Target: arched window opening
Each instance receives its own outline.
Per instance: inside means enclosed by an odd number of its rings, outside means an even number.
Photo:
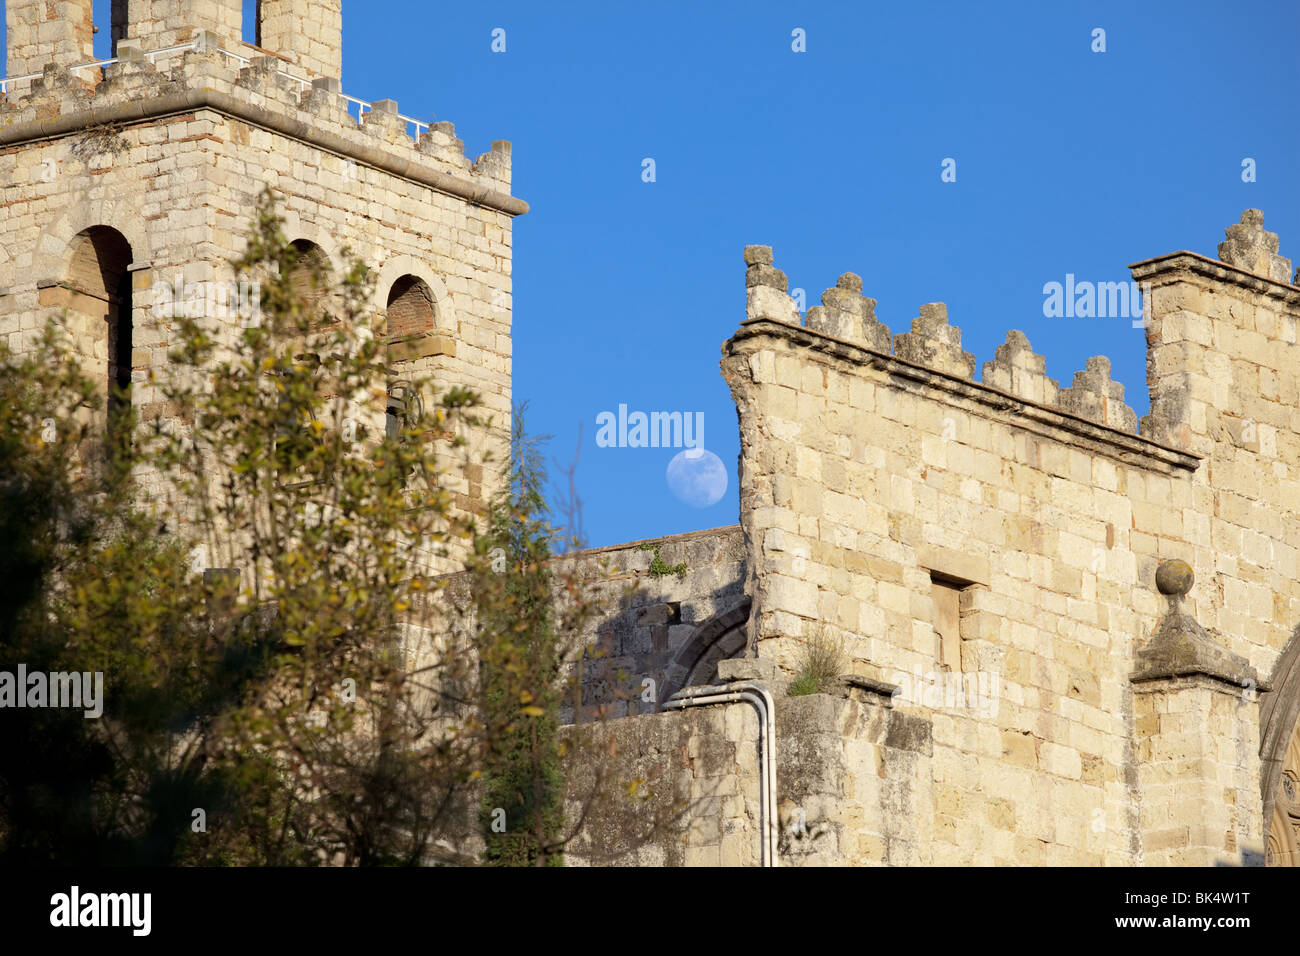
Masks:
[[[120,443],[129,439],[128,418],[131,405],[131,383],[133,364],[132,275],[129,269],[133,257],[129,244],[123,235],[110,227],[96,226],[79,233],[73,240],[65,286],[69,293],[66,297],[75,346],[84,359],[102,369],[95,374],[103,383],[107,412],[107,436],[111,450],[120,449]]]
[[[313,328],[329,323],[333,318],[329,313],[329,301],[330,263],[327,255],[319,246],[307,240],[298,239],[290,243],[297,255],[288,272],[290,290],[304,315],[308,317]]]
[[[432,291],[424,280],[414,275],[403,275],[395,281],[389,292],[386,305],[387,323],[387,335],[390,342],[404,340],[416,335],[432,333],[436,326],[436,307]]]
[[[112,309],[108,321],[108,435],[116,444],[129,439],[129,415],[131,407],[132,352],[133,348],[132,297],[132,275],[123,271],[116,288],[116,295],[110,299]]]
[[[385,315],[382,323],[384,340],[387,344],[390,369],[431,354],[428,348],[436,323],[436,306],[434,296],[428,284],[418,276],[407,274],[395,280],[387,295]],[[386,434],[391,439],[399,438],[404,430],[417,424],[422,416],[422,398],[409,382],[400,380],[390,383],[386,419]]]
[[[1260,695],[1260,751],[1265,840],[1265,864],[1272,866],[1300,866],[1300,626],[1297,626],[1276,664],[1268,682],[1270,689]]]

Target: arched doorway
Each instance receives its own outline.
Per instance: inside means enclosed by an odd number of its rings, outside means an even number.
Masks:
[[[665,670],[665,680],[659,703],[666,701],[672,694],[685,687],[717,683],[718,662],[738,656],[745,650],[747,639],[747,623],[752,602],[747,595],[734,607],[717,615],[700,625],[674,657]]]
[[[1273,690],[1261,696],[1261,768],[1267,865],[1300,866],[1300,627],[1297,628],[1275,667],[1270,683]]]
[[[429,362],[416,362],[427,353],[416,341],[433,334],[437,326],[437,307],[434,294],[428,283],[420,277],[409,273],[396,277],[387,294],[385,311],[382,324],[387,348],[387,359],[393,374],[400,376],[418,376],[429,371]],[[393,378],[389,383],[385,433],[394,438],[405,428],[420,420],[424,400],[415,384],[407,378]]]
[[[297,255],[288,270],[291,292],[313,329],[329,323],[333,318],[329,311],[333,305],[330,286],[331,276],[331,264],[328,256],[322,248],[309,240],[297,239],[290,243]]]
[[[69,327],[75,349],[95,380],[100,381],[106,410],[104,427],[110,450],[129,438],[127,429],[131,398],[133,334],[132,249],[121,232],[106,226],[94,226],[80,232],[72,238],[65,280]]]

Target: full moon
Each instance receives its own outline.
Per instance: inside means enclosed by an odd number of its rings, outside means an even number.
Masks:
[[[676,454],[667,466],[666,481],[673,494],[684,503],[697,508],[706,508],[718,502],[726,492],[728,485],[727,473],[720,459],[710,451],[699,449],[687,449]]]

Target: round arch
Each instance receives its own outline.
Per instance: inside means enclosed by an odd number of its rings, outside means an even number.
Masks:
[[[115,228],[98,225],[81,231],[71,240],[62,278],[73,285],[84,294],[106,300],[119,296],[118,288],[132,263],[133,255],[129,240]]]
[[[388,259],[378,272],[375,283],[376,308],[382,309],[387,302],[394,284],[405,276],[412,276],[423,281],[432,294],[436,329],[455,333],[458,327],[453,301],[442,279],[425,263],[411,256],[401,255]]]
[[[98,396],[105,402],[102,410],[94,414],[97,429],[104,435],[109,456],[123,449],[130,438],[128,414],[132,404],[132,381],[135,369],[135,301],[132,270],[134,255],[129,241],[121,231],[107,225],[93,225],[78,232],[66,243],[66,258],[55,274],[58,283],[64,328],[71,338],[72,349],[84,371],[96,385]]]
[[[63,214],[43,227],[37,241],[33,257],[31,276],[37,280],[58,280],[63,278],[73,241],[77,236],[94,228],[110,227],[122,235],[132,251],[133,267],[149,266],[153,255],[148,233],[137,220],[137,210],[129,203],[111,200],[71,203]]]
[[[1260,695],[1261,781],[1264,816],[1263,820],[1267,864],[1286,866],[1300,866],[1300,626],[1297,626],[1276,664],[1269,681],[1270,690]]]
[[[390,341],[412,334],[433,332],[437,327],[436,305],[432,291],[426,282],[418,276],[404,274],[393,283],[388,293],[386,305],[386,331]]]
[[[674,693],[685,687],[717,682],[717,666],[720,661],[737,656],[747,645],[747,624],[752,604],[751,598],[745,595],[735,606],[714,616],[699,626],[677,653],[665,669],[665,679],[660,699],[660,705]]]
[[[296,238],[289,243],[297,252],[299,257],[288,273],[293,294],[312,311],[334,299],[333,282],[334,262],[323,248],[310,239]],[[323,285],[317,286],[315,274],[319,270]]]
[[[280,211],[283,233],[290,242],[307,242],[321,250],[332,269],[340,264],[340,248],[336,243],[334,237],[311,221],[303,221],[298,213],[288,209]]]

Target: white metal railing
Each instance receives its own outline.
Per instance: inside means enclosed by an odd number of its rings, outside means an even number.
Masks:
[[[201,35],[191,42],[155,50],[142,52],[143,57],[151,61],[163,56],[185,51],[197,51],[209,49],[246,65],[251,62],[251,58],[218,46],[206,48]],[[0,78],[0,95],[8,97],[11,84],[39,79],[44,73],[31,73],[23,75]],[[338,93],[349,106],[357,106],[356,115],[357,123],[362,123],[366,113],[372,110],[372,103],[343,93]],[[120,61],[120,56],[67,67],[72,72],[94,68],[102,69]],[[418,140],[421,135],[429,129],[429,123],[398,113],[398,117],[414,128],[414,137]],[[312,86],[311,81],[294,75],[278,68],[275,73],[298,84],[300,92]]]
[[[142,55],[151,60],[157,57],[180,51],[200,49],[200,41],[197,37],[193,42],[146,52]],[[39,72],[12,77],[0,78],[0,94],[8,94],[8,84],[38,79],[44,74]],[[92,68],[102,68],[120,61],[117,57],[104,60],[95,61],[68,67],[73,72],[84,69]]]

